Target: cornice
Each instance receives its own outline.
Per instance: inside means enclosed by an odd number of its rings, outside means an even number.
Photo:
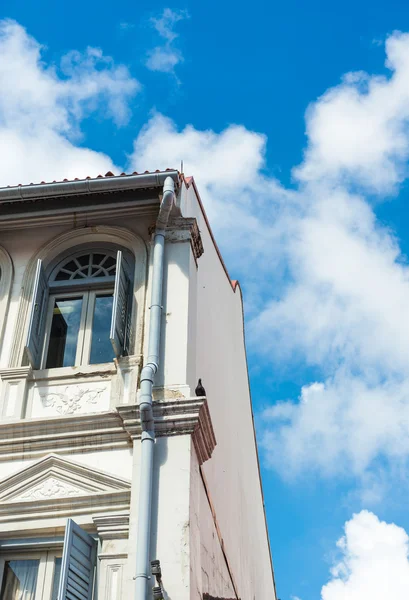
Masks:
[[[30,520],[55,518],[61,515],[65,517],[70,516],[84,514],[92,514],[97,511],[110,511],[114,506],[116,510],[129,510],[131,490],[120,490],[116,491],[103,492],[91,495],[87,494],[62,498],[54,498],[43,500],[34,499],[36,500],[13,502],[4,502],[0,503],[0,524],[4,522],[9,523],[17,521],[27,521],[27,515],[29,515]]]
[[[117,412],[110,412],[73,416],[26,419],[16,421],[0,422],[0,461],[6,461],[27,458],[38,458],[52,452],[63,454],[81,453],[85,451],[97,451],[127,448],[131,445],[129,436],[122,426],[122,422]]]
[[[207,401],[205,397],[182,399],[167,401],[153,402],[153,411],[156,437],[191,434],[200,465],[210,458],[216,445],[216,441],[209,411]],[[134,440],[140,438],[142,432],[138,405],[116,407],[122,420],[125,429]]]
[[[192,249],[195,259],[198,260],[204,251],[203,245],[196,218],[172,217],[170,222],[166,230],[166,240],[173,242],[182,242],[190,239]]]
[[[93,516],[93,521],[97,529],[100,540],[113,539],[128,538],[129,532],[129,525],[130,515],[129,511],[119,513],[111,513],[104,515],[99,515]]]
[[[33,458],[39,458],[53,452],[60,454],[70,454],[130,448],[133,440],[141,438],[141,425],[138,405],[122,405],[113,411],[83,415],[70,415],[62,417],[39,418],[0,422],[0,461]],[[173,399],[153,402],[153,407],[156,436],[161,437],[180,435],[191,435],[200,465],[211,457],[216,441],[206,398],[202,397],[194,398]]]
[[[22,379],[31,377],[32,373],[32,366],[25,366],[23,367],[16,367],[12,368],[0,369],[0,378],[4,380]]]

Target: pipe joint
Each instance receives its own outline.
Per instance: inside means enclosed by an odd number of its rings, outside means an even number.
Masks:
[[[141,372],[141,376],[140,380],[142,385],[142,382],[147,381],[151,383],[153,386],[155,375],[158,369],[158,365],[157,362],[149,361],[143,368]]]

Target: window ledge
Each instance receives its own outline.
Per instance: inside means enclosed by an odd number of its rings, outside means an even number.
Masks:
[[[31,375],[31,379],[35,381],[48,380],[46,381],[70,378],[80,378],[98,375],[107,377],[116,374],[117,370],[116,366],[114,362],[106,363],[90,365],[86,365],[48,369],[36,370],[32,371]]]

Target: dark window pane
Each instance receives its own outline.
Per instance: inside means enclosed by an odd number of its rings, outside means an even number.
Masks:
[[[106,294],[104,295],[98,295],[95,300],[95,305],[93,318],[91,347],[90,358],[90,364],[95,364],[107,362],[112,362],[114,353],[109,337],[112,313],[113,299],[113,294]]]
[[[90,255],[86,254],[88,255],[83,255],[77,258],[77,260],[80,264],[80,265],[84,267],[88,265],[90,260]]]
[[[83,299],[79,298],[56,299],[54,303],[49,345],[46,364],[46,368],[52,368],[66,366],[74,366],[75,362]]]
[[[55,559],[54,568],[54,573],[53,584],[52,595],[51,600],[58,600],[58,590],[61,573],[61,566],[62,560],[61,558],[57,558]]]
[[[75,272],[78,268],[77,264],[72,260],[71,261],[64,265],[63,268],[71,272]]]
[[[104,268],[108,269],[108,268],[113,266],[116,265],[116,259],[112,257],[108,257],[106,261],[104,263]]]
[[[55,278],[56,281],[65,280],[71,279],[70,278],[70,274],[65,272],[61,270],[60,270]]]
[[[103,260],[105,259],[106,255],[97,253],[93,255],[93,264],[96,265],[100,265]]]
[[[1,594],[0,593],[1,600],[14,600],[22,598],[25,600],[34,600],[35,593],[36,589],[39,564],[40,560],[12,560],[5,563]]]

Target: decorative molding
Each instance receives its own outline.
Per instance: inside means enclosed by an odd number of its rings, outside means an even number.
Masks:
[[[114,563],[106,566],[107,574],[107,584],[105,588],[105,600],[119,600],[122,596],[123,572],[124,568],[124,564],[118,563]]]
[[[54,477],[50,477],[45,480],[39,485],[30,489],[18,497],[14,498],[17,500],[41,500],[47,498],[52,498],[67,497],[84,494],[84,491],[74,486],[63,482]]]
[[[78,518],[79,515],[88,515],[87,521],[92,523],[92,515],[96,512],[114,510],[129,510],[131,490],[120,490],[116,491],[102,492],[94,494],[85,494],[63,498],[49,498],[42,500],[0,502],[0,538],[6,531],[5,526],[14,531],[12,524],[20,522],[24,525],[24,529],[38,527],[38,520],[62,518],[61,525],[69,517]]]
[[[0,369],[0,378],[3,382],[1,387],[0,396],[0,418],[5,419],[10,419],[23,418],[26,406],[27,384],[32,372],[30,367],[18,367],[20,368],[4,369]]]
[[[7,461],[21,459],[38,458],[53,452],[61,454],[67,454],[102,451],[128,448],[133,446],[128,434],[124,431],[122,421],[116,411],[79,415],[26,419],[19,419],[15,421],[0,422],[0,461]]]
[[[123,508],[129,509],[131,485],[129,481],[122,479],[92,468],[64,459],[59,456],[52,454],[0,481],[0,522],[20,521],[28,518],[48,518],[61,514],[94,513],[97,508],[104,510],[114,506],[116,510]]]
[[[19,459],[39,458],[53,452],[68,454],[132,448],[132,439],[138,439],[141,435],[141,425],[138,405],[133,404],[119,406],[113,411],[81,415],[67,415],[59,417],[36,418],[5,422],[0,422],[0,461],[7,461]],[[201,464],[211,457],[216,441],[206,398],[179,398],[153,402],[153,407],[156,435],[159,437],[181,435],[192,435],[194,446]]]
[[[166,230],[166,240],[175,243],[190,240],[193,253],[196,260],[198,260],[204,251],[203,245],[196,218],[172,217],[170,222]]]
[[[117,399],[114,402],[114,406],[118,404],[132,404],[136,402],[139,376],[143,361],[143,354],[127,356],[115,359],[118,376],[115,381],[113,379],[113,386],[111,392],[111,399]]]
[[[3,380],[12,380],[29,379],[32,374],[32,370],[31,366],[23,366],[25,367],[10,368],[4,369],[0,369],[0,378]]]
[[[209,459],[210,459],[217,442],[215,436],[206,398],[198,398],[198,400],[203,400],[203,405],[199,412],[199,419],[192,436],[193,443],[197,454],[199,465],[201,465]]]
[[[109,556],[108,560],[104,555],[99,555],[99,559],[101,560],[101,567],[99,579],[98,593],[98,597],[101,600],[122,600],[122,598],[131,595],[123,594],[124,580],[124,571],[127,560],[127,555]]]
[[[64,497],[80,494],[87,495],[116,490],[129,490],[131,486],[130,482],[103,472],[63,458],[55,454],[50,454],[35,463],[0,481],[0,503],[15,500]]]
[[[124,539],[129,537],[129,527],[130,513],[128,511],[121,513],[111,513],[104,515],[93,516],[93,520],[99,536],[101,540],[118,539]]]
[[[209,411],[207,401],[205,397],[165,401],[153,403],[153,411],[156,437],[191,434],[200,465],[210,458],[216,445],[216,441]],[[140,438],[142,432],[138,405],[122,406],[116,407],[121,418],[125,429],[133,439]]]
[[[36,370],[31,372],[30,379],[37,382],[45,381],[48,385],[52,385],[54,381],[57,383],[61,380],[86,380],[90,378],[100,378],[101,380],[108,379],[117,373],[116,363],[117,361],[114,362],[101,364],[87,365],[81,365],[69,367],[62,367],[50,369]]]
[[[60,415],[74,414],[82,409],[86,404],[91,405],[97,404],[99,398],[102,393],[106,391],[106,386],[94,389],[85,387],[82,385],[67,385],[63,392],[52,391],[52,392],[45,390],[39,393],[41,401],[45,407],[53,407]]]

